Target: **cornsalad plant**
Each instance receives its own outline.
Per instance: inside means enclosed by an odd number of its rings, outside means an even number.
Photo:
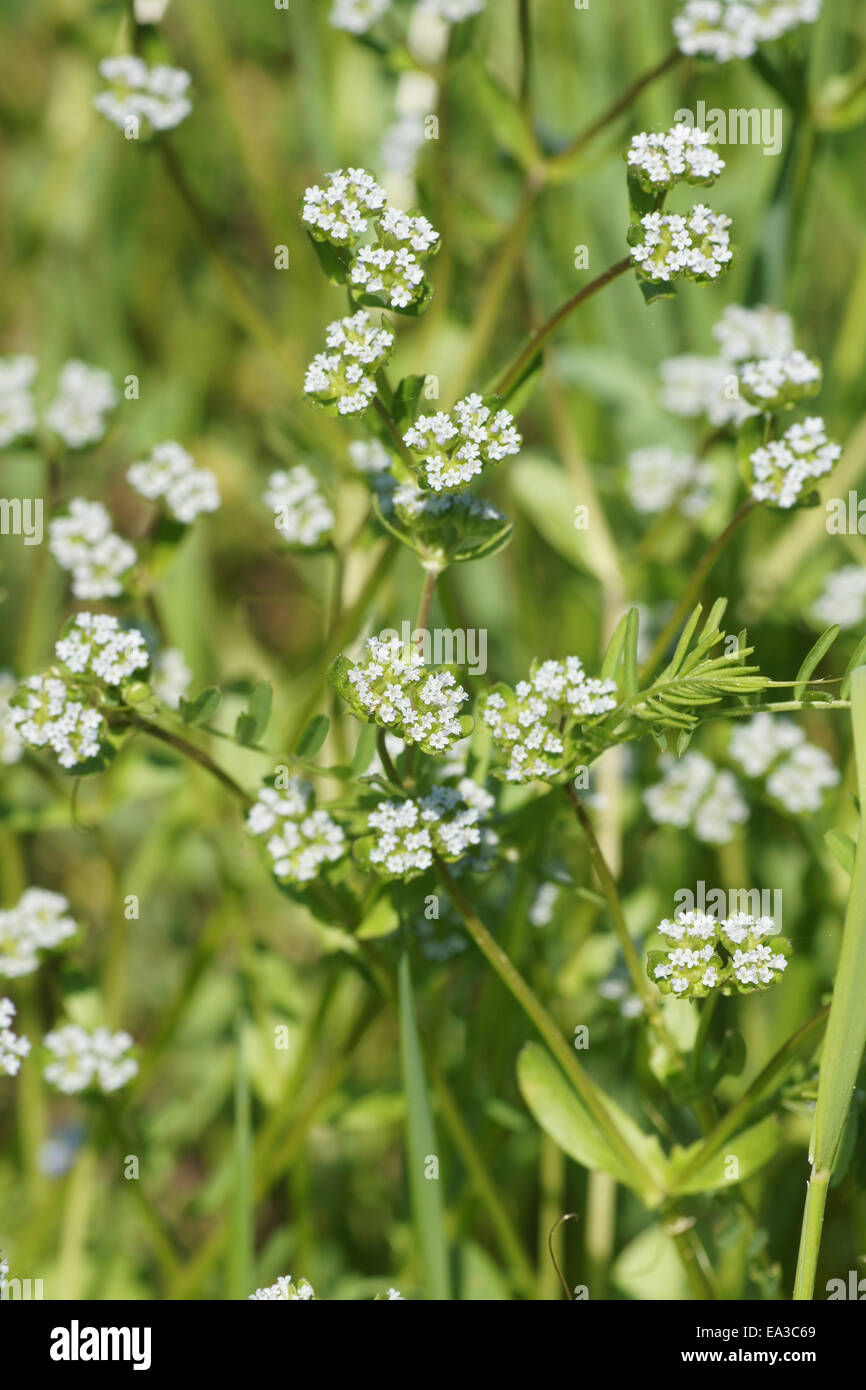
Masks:
[[[12,141],[0,391],[3,490],[0,728],[0,1241],[3,1277],[38,1275],[55,1298],[236,1299],[805,1299],[834,1297],[866,1247],[863,1050],[866,1039],[866,852],[857,830],[866,788],[866,596],[857,486],[866,471],[866,271],[859,199],[865,20],[853,1],[704,0],[574,6],[549,0],[349,0],[253,7],[146,0],[92,7],[38,1],[0,20],[2,117]]]

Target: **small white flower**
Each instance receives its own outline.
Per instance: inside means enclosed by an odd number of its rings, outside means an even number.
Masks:
[[[297,1284],[293,1283],[290,1275],[280,1276],[273,1285],[257,1289],[254,1294],[249,1296],[249,1301],[306,1301],[317,1300],[317,1296],[308,1281],[304,1279],[298,1280]]]
[[[747,362],[740,369],[740,383],[743,396],[752,404],[767,412],[775,411],[795,404],[804,399],[817,393],[822,382],[822,371],[819,362],[796,350],[785,356],[774,356]]]
[[[10,671],[0,670],[0,764],[10,766],[19,761],[24,747],[10,703],[10,699],[18,687],[18,681]]]
[[[866,569],[859,565],[848,565],[830,574],[825,581],[822,592],[812,605],[812,614],[816,621],[826,626],[836,624],[845,629],[859,626],[866,618]]]
[[[37,368],[36,360],[31,356],[20,355],[0,359],[0,448],[6,447],[18,439],[31,435],[36,428],[37,418],[32,388]]]
[[[305,548],[318,547],[331,533],[335,523],[335,516],[319,488],[317,480],[305,465],[297,465],[287,471],[278,471],[271,474],[262,500],[274,512],[276,528],[289,545]]]
[[[522,441],[509,411],[488,406],[479,395],[473,394],[458,402],[450,414],[439,412],[431,416],[421,415],[404,434],[404,441],[415,457],[424,486],[435,492],[455,492],[463,489],[490,464],[519,453]]]
[[[329,23],[334,27],[356,34],[366,33],[389,9],[391,0],[335,0],[329,16]]]
[[[39,967],[39,951],[52,949],[75,933],[77,923],[66,914],[69,904],[63,895],[32,887],[25,892],[15,907],[0,913],[0,975],[12,978],[31,973]]]
[[[688,55],[707,56],[720,63],[752,56],[760,43],[774,40],[800,25],[815,22],[820,15],[822,0],[684,0],[683,7],[672,23],[680,51]]]
[[[148,665],[149,659],[144,637],[138,628],[123,629],[117,618],[109,614],[86,612],[78,612],[66,626],[65,633],[55,644],[56,657],[76,676],[81,676],[113,686],[118,686],[122,681]]]
[[[759,412],[740,397],[736,369],[724,359],[688,354],[668,359],[661,364],[662,392],[662,404],[672,413],[689,418],[706,417],[712,425],[718,428],[731,424],[737,427],[746,419]]]
[[[344,416],[361,414],[368,408],[377,393],[376,374],[390,356],[395,337],[387,327],[375,327],[366,311],[360,310],[355,315],[331,322],[326,332],[326,351],[316,355],[307,370],[304,385],[304,392],[322,406]]]
[[[187,664],[181,651],[174,648],[165,648],[155,661],[152,683],[153,690],[159,700],[169,708],[178,709],[181,701],[187,695],[192,679],[192,673]]]
[[[634,226],[630,234],[631,254],[640,279],[655,284],[668,283],[684,278],[700,282],[715,280],[726,270],[733,256],[729,232],[731,221],[726,215],[715,213],[705,205],[699,204],[693,207],[687,216],[671,213],[651,212],[639,219],[643,234]]]
[[[551,660],[533,664],[529,680],[519,682],[514,690],[498,688],[486,695],[481,704],[481,719],[490,730],[497,748],[508,759],[504,774],[506,780],[517,783],[560,780],[568,771],[573,761],[574,739],[579,739],[581,722],[617,708],[616,681],[588,678],[579,657],[570,656],[561,661]]]
[[[69,502],[67,514],[52,519],[49,526],[49,547],[60,567],[72,573],[72,587],[74,596],[85,601],[119,596],[123,590],[123,578],[137,562],[135,547],[112,531],[110,515],[101,502],[75,498]]]
[[[375,872],[389,878],[412,879],[433,866],[434,855],[449,861],[457,860],[472,847],[481,844],[480,818],[482,814],[478,807],[468,805],[458,789],[438,786],[419,800],[383,801],[368,815],[368,827],[375,835],[366,856]]]
[[[809,417],[803,422],[790,426],[781,437],[755,450],[750,456],[753,480],[751,491],[756,499],[787,509],[795,504],[808,480],[818,478],[832,471],[842,452],[840,445],[828,440],[823,420],[819,417]]]
[[[709,137],[706,131],[681,123],[664,133],[645,132],[633,137],[624,157],[645,191],[656,193],[671,190],[680,180],[692,184],[712,184],[724,169],[725,163],[709,145]]]
[[[466,734],[459,711],[470,696],[450,671],[425,666],[421,655],[412,648],[406,649],[398,636],[386,641],[376,637],[367,639],[364,658],[358,663],[344,662],[340,693],[362,717],[369,718],[410,744],[417,742],[426,753],[441,754]]]
[[[103,718],[99,711],[89,706],[62,680],[49,674],[29,677],[20,688],[11,707],[11,713],[21,740],[28,747],[34,749],[52,748],[61,767],[71,768],[100,754],[105,727]]]
[[[360,474],[375,474],[389,471],[392,463],[392,456],[380,441],[374,439],[354,441],[349,444],[349,455],[353,466]]]
[[[101,369],[93,368],[78,360],[71,360],[64,365],[59,376],[56,396],[45,412],[45,424],[71,448],[79,448],[98,442],[104,435],[107,427],[105,416],[119,401],[119,396],[113,384],[109,373]]]
[[[94,108],[125,133],[139,134],[168,130],[180,124],[192,112],[192,104],[186,94],[191,80],[190,74],[184,70],[162,65],[150,67],[139,56],[122,55],[105,59],[99,64],[99,73],[110,85],[109,90],[97,94],[93,100]]]
[[[781,803],[792,814],[820,810],[824,790],[841,782],[840,774],[825,750],[809,743],[804,743],[794,749],[790,756],[773,770],[767,779],[766,785],[768,793]]]
[[[760,712],[750,720],[736,727],[731,734],[729,749],[731,758],[740,765],[748,776],[762,777],[777,759],[804,742],[805,736],[800,728],[790,720],[775,717],[765,712]]]
[[[42,1043],[55,1059],[42,1071],[45,1079],[65,1094],[75,1094],[94,1086],[106,1094],[116,1091],[128,1083],[138,1072],[137,1060],[125,1055],[133,1047],[133,1038],[125,1031],[112,1032],[103,1026],[89,1032],[75,1023],[47,1033]]]
[[[709,759],[692,749],[679,760],[666,757],[659,761],[664,773],[662,781],[644,790],[644,801],[651,818],[658,823],[683,828],[691,827],[698,839],[708,843],[725,844],[732,838],[735,826],[748,820],[748,808],[739,791],[735,779],[729,772],[717,770]]]
[[[281,790],[268,786],[262,789],[247,818],[247,828],[251,834],[265,841],[275,877],[282,882],[304,884],[316,878],[324,865],[335,862],[344,856],[347,848],[345,833],[326,811],[313,808],[313,786],[297,777],[291,777],[288,788]]]
[[[795,350],[793,323],[791,316],[768,306],[747,307],[735,304],[725,309],[712,331],[720,346],[722,355],[727,362],[740,363],[751,360],[788,355]]]
[[[221,500],[216,476],[209,470],[196,467],[193,457],[176,441],[166,441],[154,447],[149,458],[131,465],[127,472],[127,480],[133,489],[148,500],[163,500],[170,516],[186,525],[191,524],[200,513],[218,511]]]
[[[366,234],[371,216],[383,209],[386,203],[386,194],[368,171],[360,168],[328,172],[324,189],[315,184],[304,191],[301,214],[302,219],[314,237],[338,246],[353,245]]]
[[[21,1060],[30,1053],[30,1041],[25,1037],[16,1035],[13,1031],[11,1025],[17,1011],[9,998],[0,998],[0,1075],[16,1075],[20,1068]],[[9,1271],[7,1265],[2,1277]]]
[[[676,503],[684,515],[694,517],[704,512],[712,499],[710,487],[713,477],[712,465],[702,464],[692,455],[682,454],[666,446],[657,446],[633,451],[627,458],[627,488],[630,501],[637,511],[648,515],[664,511]]]

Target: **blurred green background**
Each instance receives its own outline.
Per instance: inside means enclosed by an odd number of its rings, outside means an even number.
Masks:
[[[194,670],[194,691],[214,682],[228,692],[218,722],[229,730],[252,679],[274,683],[270,748],[290,748],[306,713],[336,711],[322,677],[336,582],[347,613],[387,552],[346,446],[363,431],[312,411],[302,396],[303,371],[346,298],[324,279],[298,220],[297,198],[329,169],[360,164],[383,177],[382,142],[394,122],[400,65],[329,26],[326,0],[292,0],[290,9],[174,0],[141,51],[192,73],[193,115],[169,138],[229,263],[281,340],[281,361],[248,333],[153,144],[128,142],[92,110],[99,60],[130,45],[127,7],[65,0],[4,0],[0,17],[0,354],[34,353],[45,398],[70,356],[141,382],[97,449],[59,457],[59,497],[102,498],[122,533],[134,536],[143,510],[122,475],[159,440],[176,439],[219,478],[223,509],[196,525],[158,591],[161,625]],[[203,772],[137,746],[69,802],[27,762],[0,771],[0,871],[4,906],[32,884],[63,891],[85,931],[79,946],[14,986],[22,1030],[37,1039],[74,996],[100,991],[111,1022],[133,1032],[144,1059],[118,1119],[43,1087],[36,1064],[0,1087],[0,1244],[21,1276],[43,1277],[48,1298],[238,1298],[290,1269],[328,1298],[367,1298],[390,1283],[416,1298],[426,1289],[404,1179],[404,1113],[394,1020],[331,932],[277,893],[231,805]],[[648,89],[561,180],[534,192],[484,100],[485,72],[516,93],[523,78],[516,3],[491,0],[436,94],[439,135],[419,152],[416,202],[444,237],[431,271],[436,297],[423,319],[398,321],[394,374],[436,374],[446,404],[456,387],[483,389],[533,326],[624,253],[629,208],[621,150],[631,132],[670,124],[678,107],[784,107],[784,150],[774,159],[752,145],[726,147],[727,170],[708,201],[731,216],[739,258],[725,281],[646,308],[629,275],[577,313],[555,337],[543,381],[520,417],[525,454],[497,471],[489,494],[516,523],[510,547],[444,581],[433,620],[488,630],[488,681],[521,679],[532,658],[578,653],[593,672],[613,624],[630,602],[653,612],[680,594],[707,540],[724,525],[742,489],[729,445],[714,450],[716,501],[698,524],[679,521],[640,547],[647,526],[624,498],[624,456],[637,446],[694,443],[697,431],[659,404],[658,364],[677,352],[713,353],[712,326],[727,303],[770,303],[793,314],[800,348],[823,359],[826,383],[816,407],[847,452],[825,496],[844,495],[866,472],[866,219],[862,205],[863,129],[855,103],[833,116],[863,77],[866,14],[859,0],[833,0],[795,47],[806,54],[811,110],[792,111],[747,62],[709,70],[683,64]],[[563,1211],[590,1213],[563,1236],[566,1277],[600,1297],[684,1297],[682,1276],[656,1223],[627,1195],[577,1168],[540,1135],[517,1092],[513,1061],[529,1030],[471,946],[448,953],[458,925],[444,917],[432,937],[408,926],[420,1018],[470,1137],[525,1253],[529,1272],[503,1249],[477,1176],[439,1113],[439,1141],[456,1298],[559,1297],[545,1241]],[[746,1079],[820,1003],[834,970],[847,880],[823,848],[823,830],[857,826],[846,716],[811,713],[802,723],[845,774],[822,813],[796,822],[755,803],[747,831],[719,852],[647,820],[640,789],[657,779],[657,749],[642,745],[601,782],[600,826],[637,933],[670,913],[675,889],[696,883],[781,887],[795,956],[782,989],[727,1005],[749,1044]],[[528,920],[540,883],[559,873],[592,887],[590,865],[573,823],[548,801],[505,835],[511,855],[485,887],[482,912],[563,1026],[590,1025],[592,1072],[627,1106],[652,1105],[643,1032],[598,993],[618,959],[606,913],[592,900],[562,890],[546,926]],[[670,49],[673,0],[613,0],[581,12],[560,0],[532,2],[528,97],[542,147],[559,148]],[[709,594],[730,596],[729,630],[747,626],[766,674],[791,679],[817,632],[807,612],[829,570],[864,560],[863,538],[827,536],[823,510],[755,514],[712,576]],[[790,1286],[806,1171],[808,1113],[798,1093],[786,1111],[784,1152],[748,1189],[753,1226],[721,1196],[699,1205],[730,1297]],[[46,664],[69,601],[66,580],[45,549],[0,541],[0,665],[23,675]],[[336,505],[341,556],[295,557],[282,548],[260,496],[273,469],[307,461]],[[818,1285],[849,1270],[866,1244],[862,1157],[832,1196]],[[403,551],[360,616],[365,634],[414,617],[423,576]],[[3,496],[44,496],[45,458],[14,448],[0,458]],[[225,743],[212,752],[251,791],[273,761]],[[250,1127],[238,1122],[235,1021],[242,1000],[249,1011],[241,1042],[252,1094]],[[859,637],[846,632],[825,671],[839,677]],[[694,744],[710,756],[722,752],[722,731],[711,725]],[[46,1172],[45,1141],[61,1137],[60,1173]],[[338,718],[330,750],[339,755],[356,726]],[[141,1180],[123,1179],[125,1154],[140,1155]],[[273,1051],[276,1025],[289,1025],[290,1050]],[[574,531],[570,512],[587,504],[590,529]],[[123,901],[138,894],[140,920],[124,920]],[[575,269],[575,247],[588,247],[589,270]],[[289,269],[274,269],[277,247],[289,247]]]

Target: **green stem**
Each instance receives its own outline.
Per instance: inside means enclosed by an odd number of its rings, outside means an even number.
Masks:
[[[622,259],[574,295],[564,304],[535,332],[494,386],[492,394],[504,396],[519,379],[547,341],[566,318],[577,308],[613,281],[627,272],[635,264],[630,256]]]
[[[593,139],[630,108],[645,88],[684,61],[685,56],[679,48],[675,48],[662,61],[639,78],[609,107],[565,147],[554,155],[548,162],[548,168],[553,170],[567,163],[589,145]]]
[[[807,1186],[807,1194],[805,1203],[793,1297],[793,1301],[811,1301],[814,1296],[814,1287],[823,1226],[824,1215],[830,1179],[832,1175],[830,1171],[813,1168]]]

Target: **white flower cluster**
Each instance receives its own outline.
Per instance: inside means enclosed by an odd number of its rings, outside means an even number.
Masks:
[[[630,231],[631,255],[636,264],[639,279],[654,283],[666,283],[683,278],[703,282],[716,280],[732,260],[729,230],[731,219],[723,214],[717,214],[705,205],[698,204],[685,216],[657,211],[646,214],[639,220],[644,236],[634,225]]]
[[[696,517],[703,513],[712,499],[711,486],[713,475],[713,466],[701,462],[691,454],[683,454],[663,445],[633,451],[627,458],[627,492],[632,505],[639,513],[650,514],[661,512],[676,504],[685,516]]]
[[[22,1058],[26,1057],[30,1051],[30,1043],[26,1037],[16,1035],[12,1029],[11,1025],[17,1011],[9,998],[0,998],[0,1075],[16,1075],[20,1068]],[[8,1272],[8,1264],[5,1272]]]
[[[425,281],[423,268],[418,258],[428,256],[439,241],[439,234],[425,217],[388,208],[377,224],[379,240],[376,246],[362,246],[356,253],[350,272],[350,282],[363,295],[385,300],[392,309],[407,309],[420,297]]]
[[[785,356],[775,356],[747,362],[741,369],[739,378],[743,396],[751,404],[767,412],[789,407],[806,398],[818,393],[822,380],[821,364],[798,349]]]
[[[32,388],[37,369],[36,360],[27,354],[0,359],[0,447],[6,447],[17,439],[31,435],[36,428],[37,418]]]
[[[133,1058],[125,1055],[133,1046],[133,1038],[125,1031],[112,1032],[104,1027],[98,1027],[91,1032],[76,1024],[70,1024],[46,1034],[43,1043],[55,1059],[42,1071],[45,1079],[65,1094],[79,1093],[94,1085],[104,1093],[114,1092],[129,1082],[138,1073],[138,1062]]]
[[[822,592],[812,605],[812,614],[816,621],[826,626],[836,624],[845,629],[859,626],[866,617],[866,569],[859,565],[844,566],[827,577]]]
[[[334,27],[356,34],[363,34],[389,10],[391,0],[335,0],[329,16],[329,23]]]
[[[14,908],[0,911],[0,975],[13,978],[33,972],[39,967],[39,951],[52,949],[76,933],[76,922],[66,913],[70,903],[61,895],[44,889],[32,888],[26,890]]]
[[[451,414],[439,412],[431,416],[420,416],[404,435],[404,441],[423,467],[421,476],[425,486],[435,492],[454,492],[466,487],[473,477],[480,475],[485,465],[519,453],[522,441],[510,412],[504,409],[493,411],[478,394],[472,394],[456,403]]]
[[[297,1284],[293,1282],[290,1275],[278,1277],[277,1281],[270,1286],[256,1289],[255,1293],[249,1296],[249,1301],[309,1301],[318,1300],[312,1285],[305,1279],[298,1280]]]
[[[824,790],[839,783],[840,775],[826,751],[807,742],[801,729],[791,721],[773,717],[764,711],[732,731],[729,748],[731,758],[751,777],[766,777],[766,791],[792,814],[820,810]]]
[[[740,912],[720,921],[714,915],[696,911],[678,912],[673,920],[664,919],[657,928],[670,950],[649,952],[648,973],[662,993],[692,999],[705,997],[714,990],[745,993],[774,984],[786,967],[791,945],[785,938],[775,935],[775,921],[770,917],[756,917]],[[772,939],[772,945],[765,944],[768,937]]]
[[[121,682],[148,665],[149,659],[144,637],[138,628],[123,629],[115,616],[102,613],[80,612],[73,616],[55,646],[56,655],[69,671],[76,675],[111,686],[119,686]]]
[[[480,717],[491,732],[498,749],[508,760],[504,775],[506,780],[517,783],[556,780],[569,771],[574,737],[580,730],[566,727],[577,721],[612,711],[617,705],[615,681],[587,678],[579,657],[569,656],[563,661],[551,660],[533,664],[529,680],[519,682],[514,690],[500,685],[483,698]]]
[[[326,333],[326,352],[316,354],[306,373],[303,391],[319,404],[341,415],[355,415],[364,413],[377,393],[376,373],[387,361],[394,344],[394,335],[386,326],[375,327],[366,311],[360,309],[355,315],[331,322]]]
[[[691,828],[697,839],[707,843],[725,844],[733,837],[735,827],[748,819],[748,807],[739,790],[735,777],[730,772],[717,770],[711,761],[696,751],[691,751],[677,761],[666,755],[659,764],[664,772],[662,781],[644,790],[644,802],[654,822],[683,829]]]
[[[274,512],[276,529],[289,545],[308,549],[321,545],[331,534],[335,521],[335,516],[322,493],[317,480],[305,465],[299,464],[287,471],[276,471],[270,475],[267,489],[263,495],[263,501]]]
[[[643,132],[633,137],[625,155],[626,161],[645,191],[655,193],[669,190],[682,180],[690,184],[711,185],[725,168],[725,163],[709,145],[709,136],[705,130],[682,123],[665,133]]]
[[[251,834],[265,841],[275,877],[283,883],[304,884],[317,877],[322,865],[338,861],[347,850],[345,834],[326,811],[313,808],[313,786],[294,775],[285,790],[267,786],[262,789],[247,818],[247,827]]]
[[[14,675],[10,671],[0,670],[0,764],[9,766],[19,761],[23,750],[23,744],[18,730],[15,716],[10,701],[19,684]]]
[[[479,825],[483,812],[479,806],[467,804],[458,788],[438,786],[417,801],[382,801],[368,815],[368,829],[377,833],[371,842],[363,845],[362,857],[378,873],[390,878],[411,879],[432,867],[435,855],[449,861],[459,859],[467,850],[482,843]]]
[[[687,55],[707,56],[721,63],[752,56],[760,43],[775,40],[794,28],[818,20],[823,0],[685,0],[682,10],[674,19],[673,29],[680,50]]]
[[[183,70],[160,64],[150,67],[139,56],[121,55],[104,59],[99,65],[99,73],[110,85],[109,90],[97,94],[93,100],[94,108],[131,138],[138,138],[142,131],[164,131],[178,126],[192,112],[192,104],[186,94],[191,80],[190,74]]]
[[[392,456],[381,442],[375,439],[352,441],[348,447],[349,456],[354,469],[361,474],[372,475],[389,472],[392,462]]]
[[[178,709],[181,701],[187,694],[192,680],[192,672],[189,668],[181,651],[174,648],[166,648],[159,655],[154,665],[152,687],[155,694],[162,703],[172,709]]]
[[[448,749],[467,732],[460,711],[469,696],[450,671],[425,666],[422,656],[395,636],[387,640],[374,637],[367,639],[365,655],[359,663],[351,663],[339,658],[338,691],[362,719],[371,719],[408,743],[417,744],[428,754],[438,754]]]
[[[406,482],[393,489],[390,500],[399,517],[409,524],[423,526],[443,521],[451,521],[463,527],[472,522],[505,525],[507,521],[506,515],[485,499],[464,493],[432,493]]]
[[[47,674],[32,676],[23,683],[10,709],[19,735],[25,746],[35,749],[50,747],[56,753],[60,767],[71,768],[99,755],[105,726],[102,715],[84,702],[79,693],[67,686],[63,680]]]
[[[176,441],[166,441],[155,446],[147,460],[136,462],[127,470],[127,480],[133,489],[148,500],[163,500],[170,515],[176,520],[188,525],[202,512],[214,512],[220,507],[220,495],[216,477],[210,470],[196,467],[193,457]]]
[[[747,307],[735,304],[727,306],[711,331],[719,344],[723,361],[739,364],[754,359],[784,356],[794,351],[794,338],[793,321],[790,315],[769,306]]]
[[[385,192],[367,171],[357,168],[328,173],[326,189],[315,185],[306,189],[303,196],[301,217],[314,239],[327,242],[347,253],[346,268],[350,283],[364,300],[369,299],[398,310],[407,310],[425,296],[428,289],[422,262],[438,249],[439,234],[424,216],[388,207]],[[359,244],[372,229],[376,241],[368,246]]]
[[[72,592],[77,599],[90,600],[116,597],[124,591],[122,579],[138,561],[135,548],[127,541],[113,532],[110,515],[102,502],[75,498],[68,503],[68,514],[51,519],[49,530],[49,548],[60,566],[72,574]]]
[[[661,364],[662,403],[671,413],[690,418],[705,416],[714,427],[719,428],[729,425],[738,428],[744,420],[758,412],[740,397],[737,367],[723,359],[693,354],[685,354],[668,359]]]
[[[828,440],[823,419],[809,416],[805,421],[790,426],[780,438],[760,447],[750,455],[753,480],[751,492],[757,500],[769,502],[783,509],[788,509],[795,504],[808,480],[818,478],[832,471],[842,452],[841,446]]]
[[[107,427],[105,416],[118,402],[119,396],[107,371],[89,366],[78,360],[71,360],[62,367],[58,381],[57,394],[45,412],[45,424],[71,448],[79,448],[100,441]]]

